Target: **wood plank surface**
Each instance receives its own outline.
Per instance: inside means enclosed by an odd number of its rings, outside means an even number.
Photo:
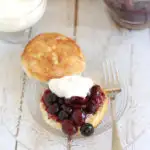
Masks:
[[[45,13],[42,19],[33,27],[32,32],[32,37],[33,37],[38,34],[45,32],[56,32],[64,34],[68,36],[73,37],[74,25],[74,0],[56,0],[54,1],[48,1],[47,8]],[[18,144],[19,144],[19,150],[23,148],[24,150],[24,147],[20,145],[20,142],[24,144],[24,145],[28,145],[27,147],[31,149],[42,150],[66,149],[65,147],[67,143],[66,138],[61,141],[65,144],[61,144],[53,139],[50,138],[46,139],[41,139],[44,137],[39,133],[42,132],[40,128],[38,126],[36,127],[35,123],[31,117],[31,115],[28,110],[26,104],[23,104],[23,110],[22,119],[19,132],[18,139],[20,139]],[[26,101],[26,97],[27,99],[29,93],[25,91],[23,101]],[[28,134],[30,134],[30,135],[27,139]]]
[[[0,125],[0,130],[1,135],[3,135],[0,139],[0,145],[3,150],[14,150],[16,145],[16,142],[14,137],[17,133],[18,124],[18,120],[20,115],[20,101],[22,90],[22,82],[23,74],[22,69],[20,63],[20,55],[23,49],[21,45],[15,45],[1,42],[0,45],[0,72],[0,84],[1,82],[0,91],[0,114],[2,118]]]
[[[46,11],[43,17],[32,29],[32,37],[43,32],[59,32],[75,39],[85,54],[87,65],[84,75],[92,77],[98,84],[103,84],[100,80],[101,75],[100,69],[98,64],[100,64],[107,59],[114,60],[120,72],[121,78],[125,79],[129,90],[129,95],[128,97],[130,106],[124,115],[124,117],[119,120],[118,126],[120,133],[126,131],[125,137],[122,137],[122,143],[126,150],[141,150],[141,146],[144,142],[143,150],[149,150],[148,142],[146,140],[150,135],[147,131],[147,128],[150,127],[149,110],[150,101],[149,102],[150,96],[149,92],[150,86],[150,73],[149,69],[150,63],[150,33],[149,29],[138,31],[131,31],[118,28],[110,19],[103,1],[99,0],[48,0],[48,3]],[[23,79],[25,77],[20,64],[20,57],[23,47],[20,45],[12,45],[5,43],[0,43],[0,84],[1,82],[0,91],[0,111],[3,107],[3,114],[5,114],[0,124],[0,132],[3,136],[0,135],[0,145],[4,148],[1,150],[66,150],[66,139],[61,143],[49,138],[43,138],[42,130],[36,124],[33,120],[25,102],[29,93],[25,92],[27,82],[24,86]],[[100,147],[104,149],[111,149],[111,129],[102,134],[106,137],[104,139],[100,136],[82,140],[73,140],[72,147],[73,150],[80,149],[87,150],[91,149],[95,150],[99,150]],[[17,143],[12,136],[16,136],[18,140]],[[134,138],[139,143],[132,143]],[[147,135],[147,138],[143,138],[142,135]],[[6,109],[2,106],[7,106]],[[109,141],[105,144],[103,143]]]

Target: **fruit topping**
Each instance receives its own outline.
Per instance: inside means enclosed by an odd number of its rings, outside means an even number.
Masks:
[[[88,100],[88,99],[82,97],[74,96],[75,97],[71,97],[70,102],[72,104],[82,104],[80,105],[85,104],[86,104]]]
[[[62,129],[64,133],[70,136],[74,135],[77,131],[77,127],[75,126],[71,120],[64,120],[62,123]]]
[[[48,89],[46,89],[44,93],[44,95],[51,93],[52,92]]]
[[[102,102],[102,100],[101,96],[92,96],[90,99],[90,101],[94,104],[101,104]]]
[[[86,105],[74,104],[69,106],[75,109],[82,109],[86,108]]]
[[[65,104],[70,105],[78,104],[83,105],[87,103],[88,99],[87,98],[77,97],[79,96],[74,96],[69,99],[65,99]]]
[[[79,126],[81,126],[84,122],[86,117],[85,113],[80,110],[81,109],[78,109],[74,111],[72,115],[72,118],[75,124]]]
[[[59,109],[59,107],[57,103],[50,105],[47,110],[48,112],[49,113],[53,115],[58,113]]]
[[[93,134],[94,132],[94,128],[91,124],[87,123],[86,123],[82,125],[80,129],[81,134],[84,136],[89,136]]]
[[[87,136],[88,136],[92,135],[94,131],[94,127],[90,124],[89,123],[85,123],[85,121],[87,114],[92,114],[96,113],[105,98],[105,95],[101,89],[102,88],[98,85],[94,85],[91,89],[88,95],[84,98],[78,96],[74,96],[70,98],[66,99],[67,98],[62,98],[57,96],[49,90],[46,90],[42,98],[46,107],[47,112],[52,115],[50,116],[53,118],[55,117],[58,122],[59,120],[62,125],[62,129],[64,133],[70,136],[74,135],[77,131],[78,127],[80,127],[80,131],[82,135]]]
[[[73,110],[72,109],[72,108],[65,105],[62,105],[61,108],[66,112],[69,114],[71,114]]]
[[[101,92],[100,93],[101,89],[99,85],[94,85],[91,89],[91,96],[100,96]]]
[[[71,103],[70,104],[70,99],[65,99],[65,104],[70,105]]]
[[[87,106],[85,110],[87,113],[92,113],[93,114],[98,110],[99,106],[98,104],[94,104],[90,102],[87,104]]]
[[[59,112],[58,117],[60,121],[61,119],[61,121],[69,118],[67,117],[70,116],[66,113],[68,112],[66,112],[63,110]]]
[[[52,93],[50,97],[52,103],[55,103],[56,102],[58,97],[53,93]]]
[[[43,97],[43,101],[47,108],[51,103],[51,101],[50,97],[51,93],[50,92],[46,92],[46,90]]]
[[[64,104],[64,98],[58,98],[58,102],[60,105]]]
[[[48,107],[54,103],[56,102],[57,98],[58,97],[54,94],[50,92],[46,92],[44,95],[44,102],[47,107]]]

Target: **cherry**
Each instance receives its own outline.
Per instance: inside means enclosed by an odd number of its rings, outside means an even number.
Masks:
[[[47,110],[48,112],[49,113],[53,115],[53,114],[57,114],[58,110],[59,112],[59,107],[57,103],[50,105]]]
[[[62,123],[62,129],[64,133],[70,136],[74,135],[77,131],[77,127],[75,126],[71,120],[64,120]]]
[[[72,115],[72,118],[76,125],[81,126],[84,122],[86,117],[85,113],[84,113],[79,109],[78,109],[74,111]]]
[[[44,95],[51,93],[52,92],[48,89],[47,88],[44,92]]]
[[[85,136],[89,136],[93,134],[94,132],[94,128],[91,124],[87,123],[85,123],[85,125],[84,123],[80,129],[81,134]]]
[[[102,100],[102,103],[105,98],[105,94],[102,90],[101,92],[101,96],[100,96]]]
[[[74,97],[71,97],[70,102],[72,104],[84,104],[89,100],[86,98],[76,96],[72,96]]]
[[[71,114],[73,110],[72,109],[72,108],[65,105],[62,105],[61,108],[66,112],[69,114]]]
[[[90,99],[90,101],[94,104],[101,104],[102,102],[102,100],[101,96],[92,96]]]
[[[87,113],[94,113],[98,110],[99,106],[98,104],[94,104],[90,102],[87,104],[87,106],[85,110]]]
[[[94,85],[91,89],[91,95],[94,96],[100,96],[101,92],[101,89],[99,85]]]
[[[47,108],[48,107],[49,107],[50,104],[52,104],[51,101],[50,96],[51,98],[50,94],[51,96],[51,93],[46,93],[48,94],[44,94],[43,99],[43,101]]]
[[[70,105],[71,107],[75,109],[79,109],[84,108],[82,109],[86,108],[86,105],[76,104],[72,104],[74,105]]]
[[[59,120],[63,120],[68,119],[68,115],[67,112],[66,112],[62,110],[62,111],[59,112],[58,116]]]
[[[74,104],[78,104],[83,105],[87,103],[88,99],[89,98],[77,97],[79,96],[74,96],[69,99],[65,99],[65,103],[68,105],[72,104],[73,105]]]

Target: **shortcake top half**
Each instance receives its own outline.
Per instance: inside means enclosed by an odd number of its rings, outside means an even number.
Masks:
[[[58,33],[44,33],[37,36],[29,42],[25,48],[23,53],[21,57],[22,64],[25,71],[29,77],[32,77],[42,82],[46,82],[54,78],[60,78],[64,76],[70,76],[68,75],[78,74],[84,71],[85,67],[85,60],[79,46],[70,38]]]

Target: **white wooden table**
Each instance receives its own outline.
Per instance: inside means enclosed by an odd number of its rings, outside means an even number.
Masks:
[[[117,63],[122,76],[128,80],[130,88],[130,100],[131,106],[135,109],[131,109],[132,118],[138,114],[141,116],[136,120],[132,119],[124,123],[126,128],[133,132],[126,137],[126,141],[122,142],[126,150],[149,150],[150,146],[150,119],[148,119],[148,115],[150,115],[150,68],[149,70],[150,62],[150,29],[146,29],[141,31],[129,31],[125,29],[118,29],[109,18],[107,13],[105,12],[105,8],[102,0],[48,0],[48,4],[47,9],[42,19],[33,27],[32,34],[33,36],[42,32],[59,32],[69,36],[74,37],[83,50],[93,49],[93,51],[97,51],[97,55],[99,56],[99,60],[104,60],[107,58],[114,59]],[[37,136],[36,128],[26,106],[23,102],[26,97],[24,93],[25,86],[24,81],[24,74],[21,67],[20,60],[20,55],[23,49],[23,46],[18,44],[9,44],[0,42],[0,115],[6,116],[0,122],[0,150],[26,150],[25,144],[30,146],[28,148],[35,150],[65,150],[66,146],[56,142],[52,144],[50,140],[46,142],[41,138]],[[111,150],[111,129],[104,133],[103,139],[100,135],[93,140],[97,141],[94,144],[80,145],[80,141],[76,141],[73,146],[73,150],[82,148],[84,150],[91,150],[89,149],[97,150],[101,149],[106,150]],[[2,114],[4,106],[7,106],[7,109],[13,110],[11,114],[6,112]],[[24,145],[20,144],[12,135],[13,135],[20,139]],[[133,136],[137,136],[136,140],[133,144]],[[87,60],[87,64],[90,68],[90,60]],[[144,126],[145,130],[139,131]],[[26,124],[21,120],[27,120]],[[142,124],[143,120],[148,124]],[[99,62],[95,59],[95,63]],[[136,133],[141,133],[137,135]],[[121,127],[120,132],[121,134]]]

